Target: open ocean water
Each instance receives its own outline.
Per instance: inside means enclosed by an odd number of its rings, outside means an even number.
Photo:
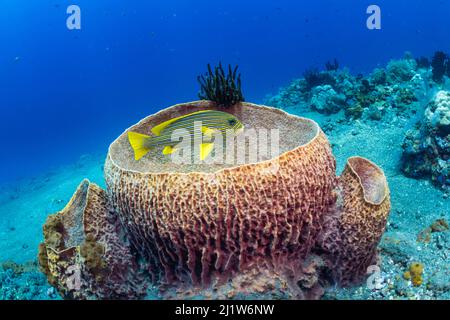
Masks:
[[[437,65],[432,63],[437,52],[450,53],[450,1],[440,0],[313,1],[273,0],[246,1],[228,0],[107,1],[103,0],[0,0],[0,135],[1,139],[0,178],[0,299],[59,299],[58,295],[36,265],[37,248],[42,239],[42,227],[48,215],[63,208],[82,179],[86,177],[104,187],[103,165],[109,144],[127,128],[141,119],[171,105],[198,99],[199,86],[197,76],[206,72],[207,63],[239,65],[246,101],[278,107],[288,112],[314,119],[320,124],[330,140],[340,174],[348,157],[356,154],[369,158],[385,171],[391,189],[392,209],[385,235],[380,245],[382,264],[382,286],[374,291],[362,286],[328,292],[325,298],[350,299],[450,299],[450,286],[448,222],[450,218],[449,188],[450,184],[450,93],[441,107],[441,118],[436,130],[414,137],[418,144],[439,137],[434,158],[425,157],[434,172],[408,173],[404,159],[406,135],[426,120],[426,110],[440,92],[450,92],[450,58],[442,77],[436,80]],[[314,68],[319,72],[330,72],[334,84],[317,83],[307,92],[296,85]],[[411,263],[416,261],[424,265],[423,284],[417,286],[403,276]],[[381,10],[381,29],[370,30],[367,25],[369,5],[377,5]],[[75,4],[80,10],[80,29],[69,29],[67,8]],[[324,64],[335,59],[339,62],[339,70],[325,71]],[[418,235],[432,227],[429,241],[418,241]],[[374,71],[384,70],[388,80],[377,82]],[[345,101],[328,111],[327,106],[341,98]],[[332,96],[331,100],[318,93],[318,86]],[[348,83],[348,88],[338,87],[339,83]],[[426,57],[428,64],[419,62],[421,57]]]

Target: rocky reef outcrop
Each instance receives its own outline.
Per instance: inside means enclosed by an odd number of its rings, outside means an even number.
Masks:
[[[328,85],[318,86],[312,89],[311,94],[312,95],[311,100],[311,108],[321,113],[329,114],[338,112],[339,110],[343,109],[346,104],[346,98],[344,94],[339,94],[334,90],[332,86]]]
[[[439,91],[426,108],[423,120],[414,128],[408,131],[403,144],[403,150],[402,169],[407,175],[418,178],[423,177],[430,177],[435,184],[447,190],[450,188],[450,92],[446,91]]]
[[[377,246],[384,231],[390,208],[389,190],[383,171],[370,161],[359,157],[350,158],[342,175],[337,178],[335,161],[327,137],[314,121],[290,115],[280,110],[246,103],[237,104],[226,110],[239,118],[247,129],[278,129],[280,133],[279,152],[267,159],[249,160],[242,164],[175,164],[155,150],[138,162],[134,160],[127,138],[128,130],[148,134],[153,126],[174,117],[204,109],[216,109],[217,105],[206,100],[173,106],[143,120],[123,133],[110,147],[105,165],[106,191],[84,180],[65,209],[49,217],[44,227],[45,242],[41,244],[39,258],[41,268],[63,297],[77,299],[144,298],[148,287],[157,287],[162,298],[182,298],[200,295],[206,298],[234,297],[238,292],[262,292],[277,297],[300,299],[318,299],[328,285],[336,284],[344,286],[362,281],[366,276],[367,268],[377,263]]]

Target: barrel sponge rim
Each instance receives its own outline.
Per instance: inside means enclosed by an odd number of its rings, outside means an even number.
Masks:
[[[374,205],[381,205],[389,195],[389,190],[387,180],[383,170],[373,162],[363,157],[357,156],[353,156],[347,159],[347,166],[356,176],[363,191],[364,199],[367,203]]]
[[[320,135],[328,139],[324,134],[321,135],[322,131],[318,123],[311,119],[291,114],[280,109],[264,105],[255,104],[246,102],[241,102],[240,104],[245,107],[252,107],[278,113],[288,118],[307,123],[311,126],[314,136],[305,143],[282,153],[277,156],[267,160],[242,164],[219,169],[213,172],[192,171],[188,172],[181,172],[177,171],[171,172],[143,172],[122,167],[112,158],[112,149],[118,142],[120,138],[133,128],[142,124],[151,118],[156,117],[172,109],[183,106],[187,106],[195,104],[200,104],[211,103],[210,101],[202,100],[197,100],[173,105],[159,111],[142,119],[125,130],[109,145],[107,156],[107,160],[110,161],[113,166],[124,172],[135,174],[157,176],[176,175],[188,177],[197,176],[207,176],[224,173],[241,169],[249,169],[257,166],[270,164],[270,163],[279,161],[289,156],[289,154],[306,147],[313,143]]]
[[[79,183],[76,190],[69,201],[63,209],[55,214],[61,217],[68,215],[71,210],[80,210],[82,213],[82,225],[84,231],[84,215],[87,208],[89,204],[90,195],[92,191],[92,188],[96,188],[101,189],[101,188],[94,184],[88,179],[84,178],[82,182]],[[77,245],[70,245],[63,249],[59,250],[50,246],[46,244],[46,250],[50,249],[52,251],[57,254],[61,254],[68,251],[73,250],[79,246]],[[44,238],[44,243],[46,243],[45,240]]]

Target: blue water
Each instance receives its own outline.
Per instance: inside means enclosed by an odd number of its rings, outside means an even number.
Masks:
[[[38,174],[56,166],[72,162],[84,153],[105,153],[110,142],[127,127],[141,118],[171,104],[196,99],[198,88],[196,76],[204,71],[207,62],[239,64],[243,75],[245,96],[250,101],[261,102],[265,95],[301,75],[305,68],[322,65],[327,60],[336,58],[355,73],[366,72],[394,57],[399,58],[406,51],[429,56],[436,50],[450,51],[450,0],[374,0],[382,9],[382,30],[371,31],[366,28],[366,8],[373,2],[357,0],[337,1],[264,0],[252,1],[222,0],[109,1],[101,0],[0,0],[0,135],[1,139],[0,182]],[[82,30],[69,31],[66,27],[66,9],[71,3],[81,6]]]

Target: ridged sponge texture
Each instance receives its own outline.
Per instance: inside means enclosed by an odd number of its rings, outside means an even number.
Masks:
[[[44,226],[44,240],[39,249],[39,262],[50,283],[66,298],[85,299],[140,298],[145,296],[147,288],[154,286],[162,298],[183,298],[201,295],[212,298],[239,297],[239,293],[255,292],[298,299],[318,299],[326,286],[336,282],[343,286],[363,281],[369,266],[377,263],[377,246],[384,231],[390,208],[390,197],[386,178],[382,170],[369,160],[359,157],[350,158],[341,176],[336,176],[336,164],[327,138],[314,121],[290,115],[280,110],[246,103],[239,104],[226,110],[240,119],[246,129],[279,130],[279,152],[263,159],[237,164],[175,164],[156,148],[139,161],[135,161],[127,136],[128,131],[150,135],[153,126],[169,119],[203,109],[217,109],[212,102],[198,101],[171,107],[144,119],[126,131],[111,144],[105,164],[106,191],[86,180],[81,183],[66,208],[48,218]]]
[[[69,203],[62,211],[48,217],[47,221],[44,227],[44,240],[39,249],[39,259],[41,270],[46,274],[50,284],[54,285],[63,297],[73,299],[84,299],[137,298],[145,293],[145,287],[141,284],[135,263],[126,242],[122,236],[121,227],[117,217],[109,210],[105,191],[85,179],[79,186]]]
[[[390,210],[390,193],[385,175],[381,169],[369,160],[359,157],[350,157],[342,174],[339,178],[338,198],[334,215],[328,217],[325,229],[327,235],[321,247],[331,252],[330,259],[335,280],[343,286],[360,282],[367,276],[368,266],[377,265],[377,246],[384,232]]]
[[[276,125],[280,132],[280,148],[286,151],[270,160],[214,170],[199,168],[175,168],[170,172],[154,172],[155,166],[139,167],[122,160],[123,154],[131,152],[125,140],[126,133],[112,144],[105,165],[105,174],[109,197],[114,210],[118,213],[134,247],[147,260],[149,269],[155,279],[168,283],[207,284],[222,279],[227,279],[234,274],[258,265],[278,269],[304,259],[312,249],[323,226],[324,217],[335,202],[334,190],[337,184],[335,173],[335,162],[328,140],[315,122],[307,119],[291,116],[279,110],[248,104],[242,104],[229,111],[237,115],[247,128]],[[197,110],[198,103],[174,106],[162,112],[175,115]],[[151,117],[129,130],[145,130],[141,125],[153,122]],[[157,118],[165,118],[159,114]]]

